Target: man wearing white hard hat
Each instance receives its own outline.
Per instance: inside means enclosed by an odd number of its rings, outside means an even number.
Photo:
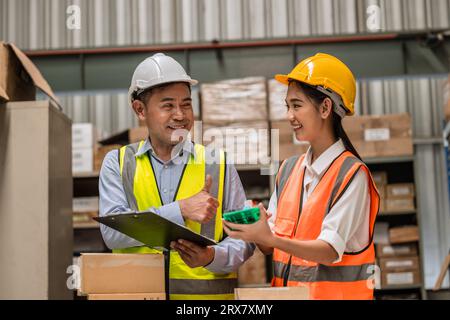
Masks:
[[[202,247],[184,240],[171,244],[169,293],[171,299],[232,299],[237,282],[236,269],[253,254],[254,245],[242,241],[224,237],[222,222],[222,212],[239,210],[244,207],[245,193],[234,165],[226,164],[226,154],[220,150],[213,150],[192,142],[186,136],[193,126],[194,119],[191,95],[191,86],[197,84],[196,80],[191,79],[180,64],[170,57],[160,53],[148,58],[138,65],[133,76],[129,92],[129,101],[139,120],[144,121],[149,131],[149,137],[145,140],[108,153],[103,163],[100,175],[100,216],[132,210],[141,211],[153,208],[156,213],[218,242],[218,246]],[[134,240],[103,225],[101,231],[106,244],[116,253],[155,253],[155,251]]]

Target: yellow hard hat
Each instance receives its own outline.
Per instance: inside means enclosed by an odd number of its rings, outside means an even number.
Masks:
[[[354,105],[356,93],[356,81],[354,76],[350,69],[341,61],[335,57],[328,54],[319,53],[314,56],[308,58],[302,61],[287,75],[279,74],[275,76],[276,80],[283,84],[288,85],[290,80],[295,80],[309,85],[315,87],[322,92],[328,95],[336,104],[336,100],[332,96],[337,94],[342,102],[346,115],[350,116],[354,115]]]

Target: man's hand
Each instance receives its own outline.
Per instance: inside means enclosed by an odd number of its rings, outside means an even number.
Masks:
[[[186,240],[179,240],[176,242],[171,242],[171,248],[178,252],[183,260],[188,266],[192,268],[203,267],[209,264],[213,261],[215,255],[215,251],[213,247],[202,247],[195,244]]]
[[[204,224],[210,221],[216,214],[217,209],[219,206],[218,200],[213,197],[209,194],[212,184],[212,179],[210,175],[207,175],[205,183],[203,190],[188,199],[180,200],[179,204],[181,211],[182,216],[187,219]]]

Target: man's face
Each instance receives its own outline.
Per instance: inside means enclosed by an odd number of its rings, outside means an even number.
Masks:
[[[187,133],[191,130],[194,121],[194,117],[190,89],[186,83],[174,83],[163,87],[154,89],[150,95],[144,110],[145,119],[152,141],[155,139],[161,144],[170,145],[175,145],[179,143],[181,137],[185,137]]]

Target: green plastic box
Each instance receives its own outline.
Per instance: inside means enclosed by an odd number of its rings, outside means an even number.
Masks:
[[[225,213],[223,215],[223,219],[229,222],[237,224],[252,224],[258,221],[260,217],[260,209],[257,207],[253,208],[237,211]]]

